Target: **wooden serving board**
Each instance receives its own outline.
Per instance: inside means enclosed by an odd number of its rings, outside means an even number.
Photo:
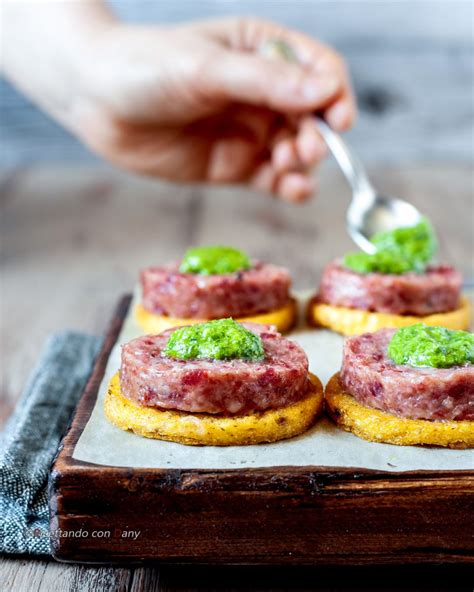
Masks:
[[[110,352],[116,341],[131,301],[130,295],[121,300],[113,318],[95,367],[53,464],[49,486],[52,549],[55,558],[62,561],[101,562],[132,562],[155,561],[167,563],[271,565],[276,564],[330,564],[465,563],[474,561],[474,471],[415,471],[399,473],[350,468],[312,467],[283,467],[225,470],[123,468],[91,464],[73,459],[74,448],[91,415]]]

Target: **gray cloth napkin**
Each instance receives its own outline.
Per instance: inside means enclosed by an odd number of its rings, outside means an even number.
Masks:
[[[47,486],[49,470],[60,440],[68,425],[73,411],[89,376],[101,343],[101,338],[65,330],[49,337],[42,352],[38,365],[30,377],[25,390],[0,439],[0,552],[9,553],[50,554],[49,524]]]

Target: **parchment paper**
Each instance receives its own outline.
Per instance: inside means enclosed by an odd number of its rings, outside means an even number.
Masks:
[[[231,469],[253,467],[290,466],[309,466],[354,467],[390,471],[474,469],[474,454],[472,450],[452,450],[436,448],[405,447],[367,442],[339,429],[326,418],[318,421],[313,428],[298,437],[274,443],[249,446],[217,447],[210,446],[196,447],[144,438],[117,428],[106,420],[103,410],[103,403],[109,379],[118,370],[120,363],[120,345],[143,333],[133,319],[133,308],[139,298],[137,290],[117,342],[111,353],[93,412],[74,450],[73,458],[100,465],[145,468],[164,468]],[[311,371],[319,377],[324,385],[340,367],[343,337],[329,331],[299,328],[289,336],[301,345],[308,355]],[[300,308],[305,304],[305,295],[299,294]]]

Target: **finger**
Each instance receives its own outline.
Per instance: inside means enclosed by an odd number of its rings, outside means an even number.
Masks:
[[[322,114],[336,131],[343,131],[352,126],[356,116],[356,103],[348,69],[345,61],[335,50],[297,31],[286,30],[282,32],[282,36],[292,48],[300,63],[317,73],[326,76],[330,75],[336,77],[340,84],[340,93],[334,96],[328,101],[328,105],[322,110]]]
[[[338,54],[329,48],[318,57],[313,66],[313,69],[321,74],[325,74],[329,72],[334,73],[341,79],[341,90],[340,94],[334,97],[329,103],[323,111],[323,116],[333,128],[339,131],[345,131],[353,124],[356,116],[356,103],[349,74],[345,63]]]
[[[223,117],[219,117],[219,127],[214,131],[221,136],[228,134],[234,135],[238,132],[244,137],[253,142],[259,147],[266,145],[269,133],[272,127],[275,116],[273,112],[265,108],[239,104],[227,109]],[[226,121],[226,124],[222,124],[222,120]]]
[[[209,156],[207,178],[210,182],[219,183],[236,182],[246,180],[249,176],[254,167],[258,155],[258,151],[253,143],[241,137],[232,137],[230,138],[224,138],[214,143]]]
[[[299,157],[294,137],[282,140],[276,144],[272,152],[272,163],[278,173],[281,173],[293,170],[300,170],[303,168],[303,164]]]
[[[217,121],[210,119],[200,124],[201,132],[209,135],[214,140],[209,160],[208,177],[211,182],[228,182],[245,180],[251,172],[267,153],[267,145],[268,135],[273,123],[274,114],[270,110],[243,105],[239,105],[228,109]]]
[[[295,125],[286,118],[282,116],[277,117],[270,128],[267,140],[267,145],[270,152],[272,152],[276,146],[278,144],[286,140],[294,138],[297,130],[297,126]]]
[[[249,181],[249,184],[258,190],[267,193],[274,193],[277,179],[277,174],[274,168],[270,162],[266,161],[259,166]]]
[[[314,117],[306,117],[301,120],[295,144],[298,158],[303,165],[307,167],[313,167],[324,158],[326,157],[328,152],[327,147],[321,135],[318,130]]]
[[[353,100],[348,97],[344,97],[328,107],[324,112],[324,117],[331,127],[337,131],[345,131],[350,128],[354,121],[356,116],[355,104]]]
[[[316,189],[316,184],[314,178],[301,173],[291,172],[281,176],[277,183],[275,191],[280,198],[291,203],[300,203],[305,201],[315,193]]]
[[[200,83],[203,92],[215,97],[220,96],[229,101],[237,101],[266,107],[281,112],[297,113],[325,109],[341,91],[341,81],[332,74],[322,74],[304,68],[298,64],[288,63],[282,60],[269,59],[256,55],[223,50],[217,59],[212,60],[200,77]]]
[[[346,129],[354,122],[356,114],[356,106],[348,72],[344,61],[336,51],[320,42],[297,31],[282,27],[274,23],[257,19],[227,19],[205,23],[207,33],[212,35],[222,44],[231,49],[257,52],[268,41],[277,39],[285,41],[291,48],[295,54],[298,62],[305,69],[311,71],[325,79],[329,77],[336,80],[340,92],[331,94],[325,99],[314,100],[310,107],[294,107],[295,111],[319,109],[333,127],[340,132]],[[266,60],[278,62],[278,59]]]

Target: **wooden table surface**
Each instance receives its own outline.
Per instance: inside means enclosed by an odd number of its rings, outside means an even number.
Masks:
[[[0,357],[2,361],[0,425],[10,416],[47,334],[66,327],[101,334],[119,294],[133,287],[139,267],[179,257],[187,245],[211,243],[233,244],[244,248],[252,254],[290,267],[296,288],[313,288],[326,261],[353,247],[344,230],[344,212],[350,192],[338,172],[328,164],[322,168],[320,196],[304,206],[289,206],[240,188],[179,187],[128,176],[104,166],[50,166],[20,167],[0,171],[1,235],[1,330]],[[0,559],[0,578],[3,590],[148,590],[409,590],[470,590],[473,584],[464,586],[461,576],[469,575],[466,569],[454,568],[330,569],[187,568],[155,567],[116,568],[58,564],[47,559],[9,558]],[[375,184],[387,193],[407,198],[429,215],[441,234],[440,259],[458,266],[468,283],[473,283],[474,232],[473,171],[468,166],[436,165],[377,167],[371,171]]]

